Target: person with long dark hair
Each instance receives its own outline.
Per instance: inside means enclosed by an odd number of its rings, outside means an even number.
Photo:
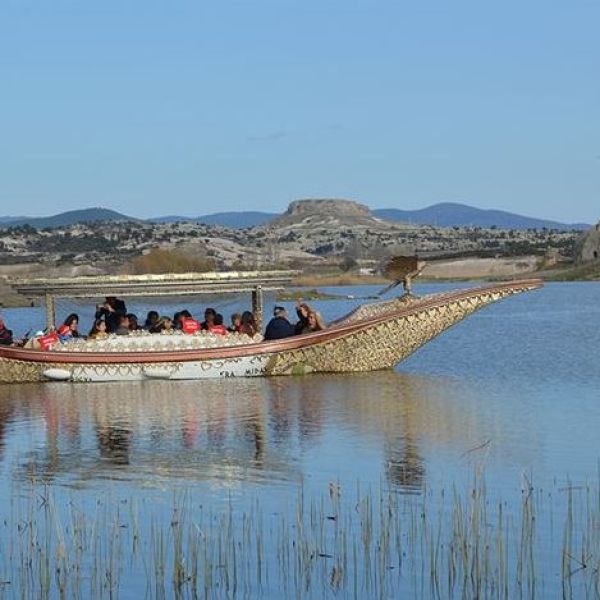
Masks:
[[[245,311],[242,315],[241,320],[241,324],[239,329],[239,333],[254,337],[258,331],[258,329],[255,318],[253,313],[249,311]]]
[[[57,332],[61,339],[65,340],[73,338],[79,338],[80,336],[78,328],[79,320],[79,316],[75,313],[70,313],[67,317],[63,323],[58,329]]]
[[[305,303],[298,302],[296,306],[296,312],[299,320],[295,325],[295,334],[301,334],[308,326],[308,319],[311,309],[309,305]]]
[[[88,339],[102,339],[107,337],[108,335],[107,331],[106,322],[104,319],[95,319],[93,326],[88,335]]]

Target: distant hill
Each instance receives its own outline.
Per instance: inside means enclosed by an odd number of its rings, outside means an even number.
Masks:
[[[296,201],[284,214],[256,211],[237,211],[216,213],[194,217],[171,215],[158,217],[146,220],[153,223],[194,222],[237,229],[248,228],[264,225],[272,221],[276,224],[283,220],[290,219],[294,220],[299,216],[293,212],[299,209],[303,218],[307,210],[317,219],[319,210],[329,219],[334,218],[338,209],[345,207],[341,212],[347,218],[349,208],[356,212],[356,206],[361,206],[361,219],[376,217],[385,221],[446,227],[461,226],[496,227],[502,229],[538,229],[585,230],[592,226],[580,223],[569,224],[529,217],[498,210],[485,210],[458,203],[441,203],[420,210],[378,209],[370,211],[367,207],[350,201],[330,199]],[[8,216],[0,217],[0,227],[17,226],[27,224],[37,228],[68,226],[77,223],[86,223],[98,221],[141,221],[108,208],[92,208],[66,212],[46,217],[22,217]]]
[[[591,226],[583,223],[567,224],[554,221],[528,217],[508,212],[497,210],[485,210],[458,203],[439,203],[423,209],[413,211],[394,209],[378,209],[371,211],[375,216],[384,220],[397,221],[422,225],[432,225],[444,227],[463,226],[475,226],[488,228],[494,226],[501,229],[543,229],[541,228],[568,230],[574,229],[581,230],[587,229]]]
[[[232,211],[205,215],[196,217],[190,217],[170,215],[149,219],[150,222],[159,223],[169,223],[185,221],[201,223],[211,225],[216,225],[238,229],[252,227],[262,225],[279,215],[275,213],[269,213],[257,211]]]
[[[5,227],[14,226],[29,225],[39,229],[47,227],[59,227],[66,226],[78,223],[86,223],[100,221],[137,221],[138,219],[133,218],[109,209],[99,208],[90,208],[65,212],[46,217],[0,217],[0,225]]]
[[[9,225],[17,222],[26,220],[27,218],[28,217],[20,216],[0,216],[0,225]]]

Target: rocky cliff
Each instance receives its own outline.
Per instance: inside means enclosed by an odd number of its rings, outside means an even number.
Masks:
[[[585,263],[597,260],[600,258],[600,222],[597,225],[586,232],[582,237],[576,247],[576,260],[580,263]]]

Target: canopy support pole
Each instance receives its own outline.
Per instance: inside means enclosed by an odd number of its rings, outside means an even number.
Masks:
[[[258,330],[261,331],[262,329],[263,315],[263,293],[262,286],[258,285],[252,292],[252,310]]]
[[[45,293],[46,317],[46,325],[49,330],[55,327],[55,297],[49,293]]]

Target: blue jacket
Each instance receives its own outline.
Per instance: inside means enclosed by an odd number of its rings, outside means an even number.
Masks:
[[[293,325],[291,325],[289,321],[283,317],[274,317],[267,325],[264,338],[266,340],[273,340],[286,338],[295,335],[295,329]]]

